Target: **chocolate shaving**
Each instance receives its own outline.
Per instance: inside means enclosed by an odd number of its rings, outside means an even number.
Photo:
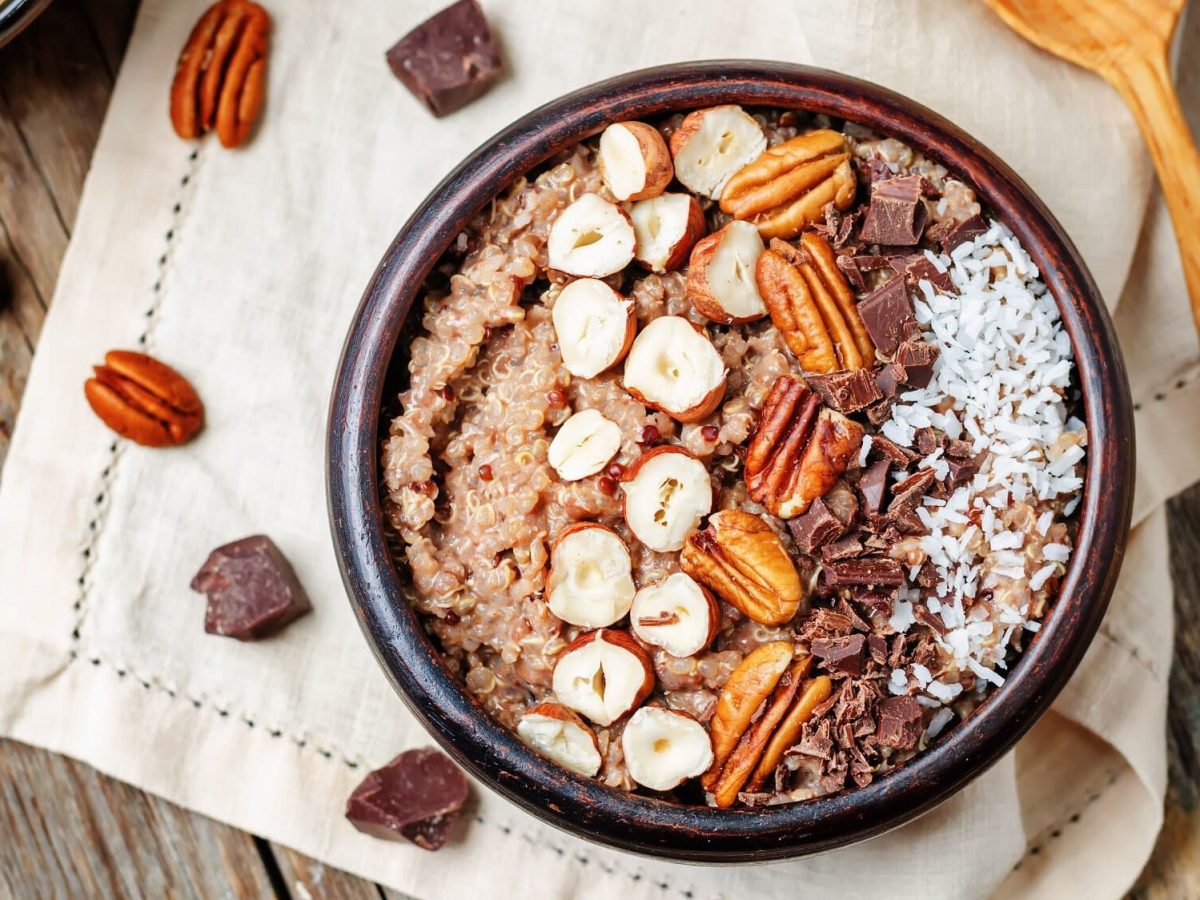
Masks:
[[[852,624],[849,618],[828,608],[820,607],[814,609],[809,616],[803,623],[796,636],[801,643],[809,643],[815,640],[837,636],[848,635],[852,629]]]
[[[904,281],[899,278],[895,278],[870,294],[859,303],[858,309],[866,329],[877,349],[887,357],[895,353],[901,342],[913,338],[919,338],[920,332]]]
[[[815,757],[822,760],[830,760],[833,752],[833,743],[830,733],[830,723],[828,719],[811,717],[805,724],[801,739],[796,748],[802,754]]]
[[[929,281],[933,287],[946,293],[953,293],[955,289],[952,279],[948,271],[939,271],[930,259],[923,254],[918,254],[902,257],[894,257],[889,260],[890,265],[899,275],[903,276],[908,286],[913,289],[918,289],[921,280]]]
[[[910,246],[918,244],[928,217],[928,210],[921,197],[924,192],[921,175],[907,175],[876,182],[872,185],[870,201],[860,234],[864,241],[881,245]]]
[[[887,652],[886,641],[881,635],[875,634],[870,634],[867,639],[868,652],[872,661],[881,667],[887,665]]]
[[[849,620],[853,630],[869,634],[872,630],[872,626],[868,622],[864,620],[845,598],[840,598],[837,604],[837,611]]]
[[[865,549],[863,545],[857,537],[852,535],[827,545],[821,549],[822,558],[825,562],[856,557],[862,555]]]
[[[904,579],[903,571],[898,561],[881,556],[880,558],[860,558],[834,561],[827,564],[823,570],[823,575],[827,583],[833,586],[860,585],[866,586],[889,585],[901,585]]]
[[[879,720],[877,739],[883,745],[898,749],[905,750],[915,747],[923,730],[923,718],[921,707],[912,696],[895,696],[883,700],[879,706]]]

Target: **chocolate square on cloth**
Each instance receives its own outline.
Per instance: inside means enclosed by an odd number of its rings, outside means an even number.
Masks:
[[[406,750],[381,768],[369,773],[348,798],[345,814],[355,828],[372,836],[390,840],[406,839],[427,850],[436,850],[444,845],[468,796],[468,783],[461,769],[441,751],[431,748]]]
[[[386,59],[394,74],[436,116],[444,116],[459,109],[481,96],[502,75],[503,67],[498,48],[483,13],[476,0],[460,0],[417,26],[387,51]]]
[[[205,618],[205,632],[250,641],[269,636],[310,611],[312,606],[291,565],[269,537],[257,534],[214,549],[190,584],[193,590],[207,594],[208,599]]]

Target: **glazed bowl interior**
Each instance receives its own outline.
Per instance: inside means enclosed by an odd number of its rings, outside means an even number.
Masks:
[[[349,333],[335,382],[328,436],[328,492],[334,540],[349,597],[376,657],[399,693],[442,746],[482,781],[531,813],[571,833],[632,852],[699,862],[739,862],[794,857],[864,839],[911,819],[954,793],[996,761],[1042,714],[1076,668],[1103,616],[1120,564],[1131,509],[1133,456],[1131,406],[1123,362],[1098,292],[1072,243],[1033,192],[992,153],[934,112],[885,89],[835,73],[782,63],[725,61],[668,66],[636,72],[582,89],[529,114],[478,149],[439,185],[400,231],[368,286]],[[686,806],[612,789],[572,774],[534,753],[477,705],[461,682],[451,675],[402,592],[403,574],[389,551],[380,496],[381,403],[403,387],[411,309],[431,268],[472,216],[513,181],[562,150],[616,122],[723,103],[800,109],[866,125],[918,149],[973,186],[986,207],[1013,230],[1037,265],[1060,308],[1063,324],[1073,346],[1090,444],[1077,543],[1057,602],[1007,678],[968,719],[938,738],[926,751],[867,786],[811,800],[751,810]]]

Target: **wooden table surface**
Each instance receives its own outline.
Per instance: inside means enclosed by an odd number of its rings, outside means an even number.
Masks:
[[[184,810],[107,777],[79,762],[11,741],[0,741],[0,897],[187,897],[374,898],[400,895],[323,865],[290,850]],[[5,454],[36,345],[75,216],[86,172],[135,14],[137,0],[57,0],[29,30],[0,52],[0,466]],[[1169,714],[1170,783],[1165,827],[1153,857],[1133,893],[1135,897],[1200,898],[1200,565],[1200,484],[1170,503],[1171,565],[1176,587],[1177,631]],[[1200,66],[1193,63],[1180,77],[1192,129],[1200,131]],[[1194,61],[1200,54],[1200,15],[1195,15],[1184,38]]]

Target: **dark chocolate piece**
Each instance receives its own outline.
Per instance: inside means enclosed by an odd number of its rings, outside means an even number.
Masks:
[[[839,371],[834,373],[806,375],[805,378],[810,388],[820,396],[826,405],[842,413],[854,413],[883,398],[882,394],[877,386],[872,371],[865,369]]]
[[[872,435],[871,452],[882,458],[886,458],[893,462],[899,469],[906,469],[919,457],[910,450],[899,445],[880,434]]]
[[[853,490],[845,481],[838,480],[822,499],[825,504],[844,526],[849,527],[858,513],[859,505],[857,496]]]
[[[972,458],[974,455],[973,447],[971,442],[959,439],[950,439],[946,444],[946,448],[945,452],[947,457],[958,458]]]
[[[890,263],[897,273],[905,278],[907,284],[910,288],[917,289],[921,280],[927,280],[937,289],[947,293],[952,293],[954,289],[953,281],[948,271],[939,271],[935,265],[922,253],[908,256],[891,258]]]
[[[865,327],[877,349],[886,356],[894,354],[902,341],[920,337],[920,332],[903,278],[894,278],[873,292],[860,302],[858,309]]]
[[[807,554],[811,554],[843,534],[846,528],[845,524],[837,518],[821,498],[816,498],[804,514],[788,521],[788,527],[800,551]]]
[[[934,563],[928,560],[922,564],[917,577],[917,584],[922,587],[929,588],[935,587],[940,582],[940,576]]]
[[[821,548],[822,559],[826,562],[841,559],[857,557],[863,554],[866,549],[858,538],[852,535],[829,544]]]
[[[867,640],[868,652],[871,660],[881,667],[887,665],[887,651],[886,642],[883,636],[876,634],[869,634]]]
[[[885,401],[894,400],[899,393],[905,373],[902,367],[893,362],[876,367],[874,374],[876,383]]]
[[[891,418],[892,409],[894,405],[894,398],[885,397],[884,399],[867,408],[865,412],[868,419],[871,423],[877,426],[881,426]]]
[[[871,557],[833,561],[826,564],[823,570],[825,581],[832,586],[854,585],[875,586],[883,585],[888,586],[902,584],[904,579],[903,571],[898,561],[887,557]]]
[[[940,241],[945,252],[949,253],[961,244],[974,239],[987,231],[988,226],[985,220],[977,214],[965,220],[956,222]]]
[[[904,371],[903,383],[915,388],[926,388],[933,378],[934,365],[941,352],[936,346],[920,341],[904,341],[896,351],[895,361]]]
[[[886,459],[880,459],[865,470],[858,483],[858,489],[862,497],[862,507],[864,514],[869,516],[878,515],[882,507],[887,488],[887,477],[890,466],[890,461]]]
[[[949,457],[946,460],[949,472],[947,480],[949,487],[956,488],[969,481],[978,473],[979,467],[975,460]]]
[[[882,745],[905,750],[915,747],[923,730],[923,719],[921,707],[912,696],[894,696],[883,700],[878,707],[879,719],[877,738]]]
[[[886,623],[894,613],[894,606],[897,590],[888,591],[874,589],[861,592],[855,598],[868,609],[870,615]],[[879,661],[882,666],[884,661]],[[881,643],[884,638],[880,637]]]
[[[937,432],[931,427],[924,427],[916,430],[914,434],[914,439],[913,443],[916,451],[920,456],[927,456],[933,453],[937,449],[939,442]]]
[[[848,254],[837,255],[835,261],[839,269],[846,278],[854,291],[865,292],[867,288],[862,269],[857,264],[857,258]]]
[[[370,835],[389,840],[406,839],[427,850],[436,850],[444,845],[468,795],[468,783],[461,769],[441,751],[431,748],[406,750],[383,767],[368,774],[348,799],[345,814],[355,828]]]
[[[922,199],[923,188],[921,176],[907,175],[876,182],[872,186],[870,201],[860,234],[864,241],[875,244],[897,246],[913,246],[919,242],[928,217],[928,210]]]
[[[191,582],[191,589],[208,595],[205,619],[205,632],[250,641],[269,636],[311,610],[312,606],[288,561],[267,536],[257,534],[214,549]]]
[[[932,486],[936,477],[933,469],[926,468],[920,470],[892,486],[893,499],[888,507],[889,517],[897,513],[910,511],[914,510],[922,498]]]
[[[939,635],[944,636],[948,630],[944,621],[940,615],[931,611],[925,603],[919,602],[913,603],[913,613],[916,620],[928,627]]]
[[[498,48],[483,13],[476,0],[459,0],[417,26],[386,52],[387,62],[398,79],[436,116],[444,116],[461,108],[479,97],[501,76],[503,68]]]
[[[824,663],[827,670],[853,675],[862,674],[864,663],[865,636],[861,634],[853,634],[848,636],[816,639],[810,643],[810,652]]]

